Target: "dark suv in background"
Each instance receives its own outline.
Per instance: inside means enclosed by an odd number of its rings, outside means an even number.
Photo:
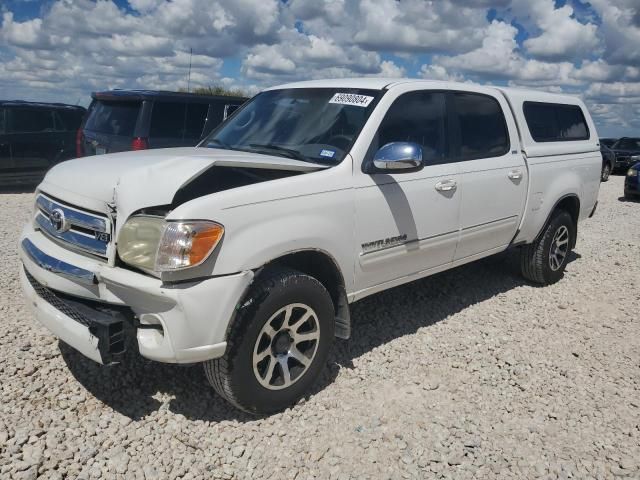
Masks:
[[[640,138],[624,137],[614,143],[611,148],[615,154],[616,158],[614,169],[614,171],[626,173],[627,169],[640,161]]]
[[[58,162],[76,157],[76,137],[86,111],[83,107],[54,103],[38,103],[22,101],[0,101],[0,185],[35,184],[41,181],[46,171]]]
[[[217,96],[207,96],[187,93],[140,90],[114,90],[93,93],[86,121],[82,129],[77,156],[91,155],[141,149],[194,146],[248,99],[241,97]]]

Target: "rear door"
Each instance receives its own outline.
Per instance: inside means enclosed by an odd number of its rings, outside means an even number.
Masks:
[[[134,138],[141,114],[143,102],[139,100],[113,100],[95,99],[89,109],[86,122],[83,130],[84,136],[84,151],[86,155],[91,155],[117,152],[131,150],[132,143]]]
[[[461,200],[460,223],[460,237],[454,260],[468,260],[475,255],[483,256],[505,248],[515,236],[525,204],[528,184],[527,170],[523,156],[520,151],[516,126],[507,104],[502,96],[475,92],[450,92],[448,107],[452,120],[453,158],[460,170],[460,192]]]

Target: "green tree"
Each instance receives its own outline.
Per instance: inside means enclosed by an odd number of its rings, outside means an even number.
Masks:
[[[191,93],[202,95],[232,96],[241,97],[249,97],[248,93],[243,90],[238,88],[234,89],[228,88],[221,85],[214,85],[206,87],[198,87],[191,89]],[[186,92],[186,89],[183,88],[179,90],[182,92]]]

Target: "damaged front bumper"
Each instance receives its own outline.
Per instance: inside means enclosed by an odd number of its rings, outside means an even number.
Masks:
[[[38,320],[59,338],[93,360],[106,364],[119,361],[127,343],[124,338],[128,330],[135,329],[139,353],[148,359],[170,363],[195,363],[222,356],[225,352],[227,327],[253,278],[252,271],[176,284],[163,284],[161,280],[122,268],[112,267],[96,259],[65,249],[27,224],[20,240],[20,256],[23,266],[20,273],[22,289]]]

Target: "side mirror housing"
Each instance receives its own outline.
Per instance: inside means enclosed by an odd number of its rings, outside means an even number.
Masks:
[[[373,160],[367,169],[366,173],[409,173],[419,171],[424,167],[422,147],[416,143],[408,142],[393,142],[383,145],[375,154]]]

